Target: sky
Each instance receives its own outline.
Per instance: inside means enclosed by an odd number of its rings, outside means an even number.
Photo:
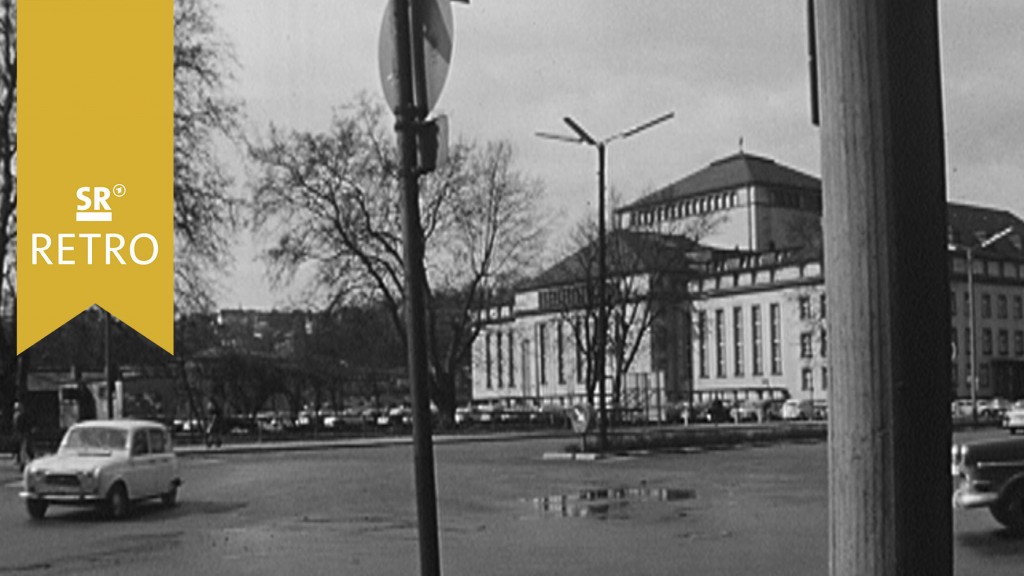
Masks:
[[[810,123],[805,0],[471,0],[471,4],[454,3],[454,52],[445,87],[433,113],[448,114],[452,136],[482,142],[505,139],[513,144],[519,170],[545,183],[547,208],[566,229],[597,207],[597,156],[593,148],[537,138],[536,132],[571,134],[562,117],[570,116],[599,140],[671,111],[673,120],[608,146],[607,186],[627,203],[742,149],[820,177],[819,133]],[[218,0],[217,21],[239,64],[230,91],[245,102],[247,133],[258,138],[270,125],[312,131],[325,130],[334,111],[362,92],[383,100],[378,63],[378,44],[386,0]],[[1024,3],[1017,0],[939,0],[947,163],[947,192],[949,199],[1009,210],[1024,219]],[[269,308],[293,305],[294,290],[271,290],[256,258],[262,243],[243,231],[236,245],[237,263],[224,284],[223,307]],[[247,196],[252,171],[237,161],[228,161],[236,173],[236,193]],[[557,233],[548,249],[554,256],[560,248]]]

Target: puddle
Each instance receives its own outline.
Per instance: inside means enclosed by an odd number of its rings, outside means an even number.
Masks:
[[[684,489],[653,488],[642,486],[634,488],[587,489],[571,494],[545,496],[525,500],[540,518],[593,518],[601,520],[627,518],[631,507],[638,504],[678,502],[695,499],[696,491]]]

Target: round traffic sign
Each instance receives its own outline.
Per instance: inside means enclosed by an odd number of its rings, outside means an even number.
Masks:
[[[569,415],[573,430],[579,434],[584,434],[589,431],[593,420],[593,408],[587,403],[575,405],[569,412]]]
[[[420,0],[423,6],[424,79],[426,84],[426,103],[419,103],[429,112],[436,105],[446,80],[452,56],[454,32],[450,0]],[[386,7],[379,39],[379,71],[385,98],[392,111],[398,111],[400,100],[396,40],[396,24],[394,16],[394,0],[389,0]]]

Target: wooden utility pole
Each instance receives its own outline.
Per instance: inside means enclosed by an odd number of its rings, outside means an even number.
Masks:
[[[952,571],[949,396],[949,288],[946,247],[947,218],[937,8],[937,0],[817,0],[816,12],[818,58],[821,82],[821,125],[826,281],[829,303],[831,397],[829,438],[830,572],[832,576],[950,575]]]

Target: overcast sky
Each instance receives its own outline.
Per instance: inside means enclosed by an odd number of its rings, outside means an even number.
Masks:
[[[596,153],[590,148],[536,138],[535,131],[569,133],[561,118],[571,116],[599,139],[673,110],[676,118],[608,148],[608,185],[628,202],[738,151],[742,137],[744,150],[820,177],[819,136],[809,120],[805,0],[473,0],[470,5],[453,3],[455,48],[447,83],[435,111],[449,115],[452,134],[479,141],[505,139],[514,143],[520,170],[544,181],[550,209],[563,214],[567,226],[596,205]],[[363,91],[379,98],[378,41],[386,0],[220,0],[218,23],[233,46],[240,66],[232,91],[246,102],[249,132],[262,133],[270,123],[307,130],[323,130],[335,109]],[[1019,0],[940,0],[948,191],[950,199],[1006,209],[1024,218],[1024,3]],[[239,239],[239,263],[225,290],[222,306],[266,308],[289,304],[285,296],[270,294],[245,233]],[[242,194],[247,177],[241,173],[237,180]]]

